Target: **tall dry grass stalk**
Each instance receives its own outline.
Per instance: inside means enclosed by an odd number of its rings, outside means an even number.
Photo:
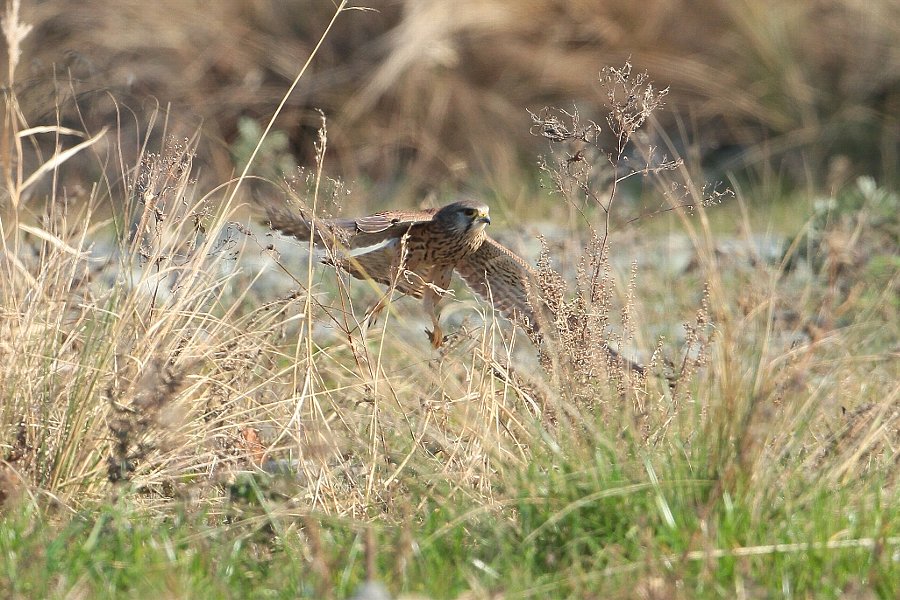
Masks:
[[[20,129],[14,85],[8,87],[4,155],[8,216],[4,218],[3,359],[9,364],[0,377],[4,400],[0,413],[5,461],[23,485],[72,507],[104,493],[108,482],[122,482],[155,496],[172,496],[189,483],[201,481],[200,493],[218,495],[231,470],[261,462],[255,424],[270,419],[287,424],[298,414],[292,393],[283,399],[277,376],[280,361],[288,362],[276,343],[283,330],[283,307],[244,310],[255,274],[243,274],[233,265],[249,232],[231,219],[238,180],[200,196],[194,178],[195,139],[176,140],[166,134],[160,152],[150,152],[152,129],[135,162],[74,198],[67,182],[75,173],[67,163],[79,153],[92,152],[100,165],[127,164],[128,149],[112,144],[105,129],[93,136],[56,125]],[[19,143],[24,137],[56,134],[57,151],[47,159]],[[17,48],[16,32],[28,32],[18,23],[15,3],[3,23],[11,50]],[[87,141],[66,147],[65,135],[81,136]],[[283,432],[300,447],[304,443],[288,425]],[[24,166],[35,163],[33,172],[23,172]]]
[[[500,465],[525,464],[533,405],[522,414],[514,402],[520,392],[494,373],[511,359],[496,355],[491,339],[501,337],[493,320],[463,336],[443,359],[423,359],[417,345],[394,333],[404,315],[389,315],[379,339],[363,338],[358,329],[357,292],[335,277],[333,300],[323,304],[314,268],[293,264],[301,291],[281,299],[264,298],[256,285],[263,273],[242,270],[238,259],[249,254],[267,255],[266,243],[232,220],[238,180],[201,193],[194,166],[199,136],[183,139],[151,129],[144,133],[136,159],[107,132],[76,132],[58,125],[34,128],[27,135],[74,135],[87,141],[73,145],[60,136],[58,151],[42,163],[38,151],[13,144],[6,173],[11,210],[5,218],[3,357],[9,364],[0,377],[4,400],[0,420],[4,463],[25,490],[74,508],[113,491],[157,502],[186,497],[224,498],[237,472],[286,473],[292,495],[304,500],[304,509],[363,517],[380,505],[405,504],[401,491],[412,483],[446,480],[485,499],[493,493],[492,477]],[[109,172],[86,192],[68,184],[78,173],[70,161],[80,153],[91,153],[96,165],[123,165],[119,173]],[[315,207],[324,182],[322,167],[327,138],[323,129],[307,199]],[[22,189],[46,180],[52,183],[26,199]],[[323,325],[342,331],[339,337],[318,337]],[[15,178],[16,168],[35,163],[34,171]],[[409,363],[397,375],[397,360]]]

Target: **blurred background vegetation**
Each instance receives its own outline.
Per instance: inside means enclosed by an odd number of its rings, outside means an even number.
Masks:
[[[669,154],[684,154],[706,179],[722,179],[729,173],[831,193],[863,174],[889,185],[897,181],[900,136],[900,3],[892,0],[646,0],[639,3],[592,0],[386,0],[365,3],[370,9],[343,12],[316,60],[275,124],[277,135],[255,167],[257,174],[276,176],[292,164],[312,165],[320,108],[328,118],[328,172],[353,183],[367,204],[419,200],[424,192],[482,186],[510,199],[537,186],[536,158],[547,142],[531,134],[529,114],[547,105],[577,108],[583,118],[600,120],[603,113],[597,73],[605,65],[621,65],[629,56],[635,67],[671,88],[666,109],[654,115],[669,139],[647,139]],[[23,5],[23,20],[36,26],[25,42],[17,79],[19,102],[29,124],[52,122],[58,113],[62,124],[95,132],[105,125],[120,123],[120,136],[138,152],[156,103],[167,135],[191,136],[201,126],[205,142],[199,150],[205,174],[222,181],[246,160],[261,131],[333,14],[334,4],[325,1],[205,0],[50,0]]]

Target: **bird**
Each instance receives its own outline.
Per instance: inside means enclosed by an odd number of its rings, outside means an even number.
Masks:
[[[525,260],[486,234],[486,228],[491,222],[489,207],[481,201],[463,199],[438,208],[414,211],[400,210],[386,211],[356,218],[321,219],[293,213],[277,207],[267,206],[269,226],[283,233],[313,245],[322,262],[338,267],[358,279],[374,281],[421,300],[433,327],[425,330],[434,349],[441,347],[445,339],[439,320],[439,306],[449,289],[454,272],[478,295],[530,334],[538,332],[533,305],[537,279],[534,271]],[[374,315],[384,308],[387,293],[369,313]]]

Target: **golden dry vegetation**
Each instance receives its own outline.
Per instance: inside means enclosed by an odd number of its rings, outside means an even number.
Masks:
[[[364,580],[406,598],[595,597],[896,597],[900,578],[897,471],[900,444],[898,211],[898,6],[889,1],[703,2],[656,0],[639,4],[591,2],[387,2],[373,10],[337,10],[328,2],[59,2],[9,2],[3,21],[7,53],[2,168],[0,290],[0,595],[12,597],[349,597]],[[376,326],[365,327],[364,315],[381,290],[331,270],[259,226],[259,200],[304,205],[320,214],[364,212],[392,204],[439,203],[461,191],[483,195],[493,204],[493,232],[534,264],[551,318],[536,345],[460,287],[444,313],[451,336],[439,352],[428,346],[419,303],[399,298]],[[608,345],[645,365],[641,372],[610,358]]]

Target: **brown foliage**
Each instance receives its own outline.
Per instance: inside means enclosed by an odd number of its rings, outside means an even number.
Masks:
[[[663,121],[690,118],[692,136],[706,155],[729,145],[742,151],[729,165],[736,167],[780,157],[824,171],[831,156],[849,155],[856,171],[895,173],[900,106],[899,4],[890,0],[866,2],[836,0],[705,2],[658,0],[636,3],[608,3],[595,0],[548,2],[541,0],[397,0],[377,4],[375,11],[346,11],[325,43],[306,81],[290,99],[276,126],[287,133],[300,164],[311,163],[309,138],[316,134],[319,107],[332,119],[330,149],[346,178],[386,179],[402,169],[412,189],[469,181],[474,174],[502,190],[519,189],[522,162],[530,162],[538,142],[525,134],[526,109],[575,101],[585,115],[598,114],[596,74],[602,64],[619,64],[629,56],[655,79],[668,82],[677,101]],[[205,157],[224,176],[233,165],[228,149],[235,141],[239,117],[267,120],[331,17],[333,3],[189,2],[162,0],[151,7],[136,0],[100,0],[73,7],[63,0],[53,0],[26,7],[25,21],[35,24],[19,79],[21,104],[30,107],[30,119],[46,121],[55,109],[52,90],[71,97],[63,112],[74,122],[84,118],[93,127],[128,118],[127,109],[141,111],[149,101],[172,107],[171,133],[181,136],[202,121],[206,137],[223,142]],[[111,97],[127,107],[119,116]]]

